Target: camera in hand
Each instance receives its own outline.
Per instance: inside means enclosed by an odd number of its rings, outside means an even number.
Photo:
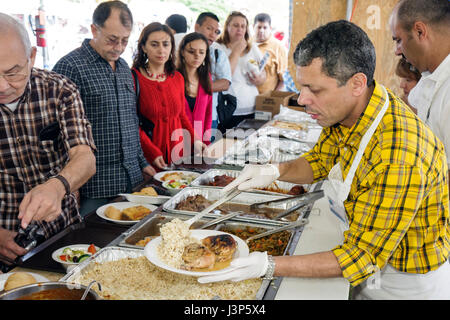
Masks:
[[[45,238],[43,230],[37,225],[35,224],[30,224],[24,229],[20,227],[18,232],[14,239],[15,242],[20,246],[26,249],[27,250],[34,248],[37,244],[42,242]]]

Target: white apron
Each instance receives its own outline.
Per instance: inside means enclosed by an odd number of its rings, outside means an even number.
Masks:
[[[429,272],[425,274],[417,274],[400,272],[394,268],[387,264],[383,270],[377,272],[354,290],[354,299],[450,299],[450,263],[444,263],[441,267],[434,271]],[[348,220],[344,204],[349,194],[352,182],[356,171],[362,158],[364,152],[369,142],[385,113],[389,105],[389,98],[386,89],[382,86],[384,94],[386,100],[382,108],[374,121],[361,140],[357,153],[345,180],[343,179],[340,164],[339,162],[331,169],[328,176],[328,180],[324,181],[323,186],[324,193],[328,197],[331,212],[339,218],[341,230],[344,231],[348,230]]]

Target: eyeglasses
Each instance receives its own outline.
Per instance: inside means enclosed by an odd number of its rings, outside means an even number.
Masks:
[[[17,72],[19,73],[14,73],[0,74],[0,77],[2,77],[9,83],[15,82],[19,82],[24,80],[28,77],[28,73],[27,73]],[[29,62],[29,60],[27,60],[27,65],[21,68],[24,69],[25,67],[28,68]]]
[[[107,35],[103,32],[102,27],[101,27],[97,25],[96,26],[99,31],[105,38],[105,42],[107,45],[115,47],[116,46],[120,44],[122,47],[126,47],[128,43],[128,38],[119,38],[115,36],[111,35]]]

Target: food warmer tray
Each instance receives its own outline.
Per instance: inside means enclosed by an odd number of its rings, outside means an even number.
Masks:
[[[126,258],[135,258],[139,257],[143,255],[143,250],[113,246],[109,246],[100,250],[92,256],[80,263],[77,267],[73,269],[58,281],[76,283],[76,279],[85,272],[87,272],[91,268],[95,266],[95,263],[102,263],[106,262],[115,261]],[[266,291],[269,286],[271,281],[267,280],[263,280],[261,286],[258,291],[256,295],[256,300],[262,300],[265,295]]]
[[[193,181],[192,180],[191,186],[195,187],[214,188],[222,188],[218,186],[209,186],[205,184],[209,183],[214,181],[214,177],[217,176],[226,175],[234,178],[238,177],[242,170],[237,170],[215,169],[211,169],[206,172],[202,174]],[[281,193],[273,191],[260,190],[256,189],[249,190],[249,192],[261,193],[264,194],[290,196],[286,194],[290,189],[298,184],[291,183],[277,180],[267,188],[277,188],[287,192],[285,193]],[[308,193],[310,185],[302,185]]]
[[[175,214],[185,214],[191,216],[195,215],[196,212],[175,209],[177,204],[184,200],[189,196],[201,195],[212,202],[222,197],[222,188],[187,187],[175,195],[165,203],[162,206],[163,211]],[[250,192],[243,192],[227,203],[240,204],[249,206],[254,203],[288,198],[286,196],[262,194]],[[274,220],[267,218],[258,217],[247,215],[241,215],[231,218],[236,221],[251,222],[261,222],[278,226],[285,225],[292,221],[288,216],[279,220]],[[287,210],[296,204],[298,200],[294,199],[291,201],[287,201],[280,204],[272,204],[265,207],[269,209]],[[298,210],[299,214],[298,219],[303,218],[306,213],[311,209],[313,204],[310,204]],[[219,213],[210,213],[204,216],[216,218],[221,214]]]
[[[117,245],[121,247],[127,247],[137,249],[145,249],[141,246],[135,245],[136,242],[143,239],[148,236],[159,236],[160,232],[159,230],[162,224],[166,223],[178,217],[181,220],[187,220],[188,216],[184,215],[166,214],[159,212],[154,215],[135,228],[131,228],[126,232],[122,234],[123,236]],[[192,229],[199,227],[212,219],[204,218],[196,222],[192,225]],[[213,229],[216,227],[214,226],[208,229]]]

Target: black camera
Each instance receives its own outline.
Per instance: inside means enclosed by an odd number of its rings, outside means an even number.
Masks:
[[[24,229],[20,227],[18,232],[14,239],[15,242],[20,246],[26,249],[26,250],[30,250],[34,248],[39,243],[46,238],[43,231],[38,225],[34,224],[30,224]]]

